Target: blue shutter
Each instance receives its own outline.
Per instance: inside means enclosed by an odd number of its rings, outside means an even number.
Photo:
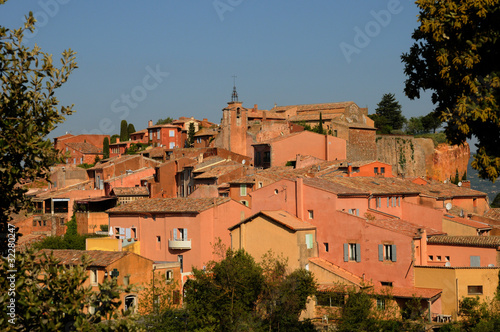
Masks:
[[[356,243],[356,260],[357,262],[361,262],[361,255],[360,244],[358,243]]]
[[[131,230],[130,228],[126,228],[125,231],[126,235],[125,237],[126,239],[130,239],[131,237]]]
[[[183,232],[184,234],[184,241],[187,241],[188,240],[187,231],[188,231],[186,227]]]
[[[359,216],[359,209],[356,209],[356,216]]]
[[[344,262],[348,262],[349,260],[349,252],[348,243],[344,243],[343,245],[344,249]]]
[[[470,256],[470,266],[473,267],[478,267],[482,266],[480,264],[480,256]]]
[[[387,197],[387,207],[390,207],[390,197]]]
[[[177,240],[177,230],[175,227],[173,230],[173,240]]]
[[[392,262],[396,262],[397,260],[397,258],[396,245],[392,245],[391,248],[392,246],[391,250],[392,248]]]
[[[379,261],[383,261],[384,257],[383,248],[384,250],[384,245],[380,244],[378,246],[378,251]]]

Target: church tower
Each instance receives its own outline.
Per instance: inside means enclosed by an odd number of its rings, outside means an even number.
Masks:
[[[236,153],[244,155],[247,155],[247,131],[248,127],[247,122],[247,114],[248,110],[242,106],[242,102],[238,101],[238,96],[235,84],[234,84],[230,102],[228,104],[223,110],[223,115],[221,125],[221,131],[220,133],[221,139],[216,145]]]

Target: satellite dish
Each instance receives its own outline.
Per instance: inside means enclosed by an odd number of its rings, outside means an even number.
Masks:
[[[451,264],[448,260],[445,264],[446,267],[450,267],[451,265]]]
[[[444,180],[445,185],[447,182],[447,180]]]
[[[445,207],[447,211],[451,210],[452,206],[452,204],[451,203],[447,203],[445,206]]]
[[[242,164],[245,165],[246,161],[247,160],[242,160]]]
[[[458,185],[460,188],[462,186],[462,182],[458,182],[457,186]]]

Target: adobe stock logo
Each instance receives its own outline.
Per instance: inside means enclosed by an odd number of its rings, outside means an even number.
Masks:
[[[225,21],[224,20],[224,14],[227,12],[231,12],[245,0],[213,0],[212,4],[221,22]]]
[[[377,12],[373,10],[370,11],[370,15],[375,19],[366,23],[363,30],[357,26],[354,27],[355,35],[353,41],[353,45],[345,42],[340,43],[340,48],[348,64],[351,63],[353,54],[360,54],[362,49],[366,48],[370,44],[371,40],[379,35],[383,28],[387,27],[390,23],[393,15],[399,14],[403,9],[399,0],[390,0],[387,5],[387,10],[383,9]]]

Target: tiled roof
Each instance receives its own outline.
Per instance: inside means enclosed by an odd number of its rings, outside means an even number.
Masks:
[[[484,214],[484,218],[485,217],[496,220],[500,221],[500,208],[491,208]]]
[[[433,236],[428,239],[428,244],[444,245],[480,247],[492,248],[496,248],[500,247],[500,236],[453,236],[443,235],[441,236]]]
[[[142,154],[148,154],[150,158],[161,158],[165,155],[166,149],[166,147],[152,147],[154,148],[147,149],[142,152]]]
[[[484,197],[488,194],[479,191],[468,188],[460,187],[451,183],[443,183],[435,181],[428,181],[428,185],[420,185],[412,183],[411,182],[411,186],[419,190],[422,195],[426,195],[432,197],[440,198],[447,197]]]
[[[379,295],[386,295],[391,296],[395,298],[414,298],[431,299],[441,294],[443,289],[424,288],[416,287],[399,287],[377,286],[373,287],[373,293]]]
[[[149,191],[147,187],[116,187],[112,189],[112,192],[117,196],[149,196]]]
[[[82,153],[87,154],[99,154],[103,152],[97,147],[89,143],[85,142],[75,142],[73,143],[66,143],[67,146]]]
[[[137,131],[129,135],[142,134],[147,133],[148,131],[147,129],[144,129]]]
[[[90,265],[92,267],[104,267],[108,266],[114,262],[128,255],[132,255],[132,252],[124,251],[109,251],[87,250],[60,250],[44,249],[40,251],[48,255],[53,254],[53,256],[59,260],[61,265],[81,265],[83,255],[89,256],[91,262]]]
[[[243,167],[243,165],[239,164],[234,164],[232,165],[223,165],[214,167],[207,171],[199,175],[195,176],[195,179],[201,179],[218,178],[223,175],[231,172],[235,170]]]
[[[244,223],[249,222],[259,216],[263,215],[290,229],[295,231],[302,230],[309,230],[316,229],[315,226],[307,222],[305,222],[299,219],[285,211],[281,210],[275,211],[261,211],[257,213],[229,228],[231,230],[235,228]]]
[[[464,225],[472,227],[479,229],[491,229],[491,226],[487,224],[482,222],[469,219],[462,218],[460,217],[447,214],[446,213],[443,217],[443,219],[444,219],[458,223]]]
[[[356,195],[369,195],[369,192],[364,192],[358,189],[345,186],[341,184],[332,182],[325,179],[319,178],[304,178],[303,181],[304,185],[327,191],[333,193],[337,194]]]
[[[297,132],[286,135],[276,137],[266,141],[264,141],[257,143],[251,144],[253,145],[257,145],[270,144],[283,140],[287,139],[294,136],[300,135],[306,133],[310,133],[315,134],[315,133],[304,131],[300,131],[302,132]],[[318,133],[317,135],[319,135]]]
[[[194,134],[194,137],[209,136],[213,136],[218,134],[218,130],[215,128],[201,128],[199,131]]]
[[[299,114],[295,116],[290,116],[289,121],[315,121],[315,120],[319,121],[320,112],[316,112],[313,114],[309,113],[303,114]],[[322,119],[325,120],[331,120],[339,117],[343,114],[322,114]]]
[[[187,198],[155,198],[138,200],[107,210],[106,212],[111,214],[118,213],[132,213],[130,214],[139,213],[198,213],[211,208],[217,205],[223,204],[231,200],[229,197],[223,198],[224,197],[215,198]]]
[[[309,261],[322,268],[357,286],[361,286],[364,282],[362,278],[326,260],[322,259],[318,257],[310,258],[309,257]],[[323,285],[326,286],[328,285]]]
[[[164,128],[168,128],[183,129],[180,126],[169,124],[162,124],[158,125],[148,126],[148,129]]]
[[[354,104],[354,102],[350,101],[348,102],[323,103],[315,104],[290,105],[286,106],[276,106],[270,111],[283,111],[294,108],[296,107],[298,112],[311,111],[328,110],[332,110],[341,109],[342,111],[348,106]]]
[[[323,178],[335,183],[362,191],[367,192],[371,194],[378,195],[405,194],[406,195],[417,195],[420,193],[414,187],[410,186],[411,182],[396,178],[352,177],[341,177],[328,175],[324,175]]]
[[[424,230],[427,232],[427,236],[445,234],[441,231],[419,225],[415,224],[402,220],[394,218],[395,219],[389,219],[381,220],[377,219],[373,220],[366,220],[367,223],[376,226],[395,232],[411,237],[416,237],[420,236],[420,230]]]
[[[206,167],[215,166],[213,165],[219,164],[227,160],[219,156],[211,156],[209,157],[205,158],[204,157],[203,162],[199,163],[194,167],[194,171],[197,172],[198,170],[201,172],[205,170],[202,170]]]

